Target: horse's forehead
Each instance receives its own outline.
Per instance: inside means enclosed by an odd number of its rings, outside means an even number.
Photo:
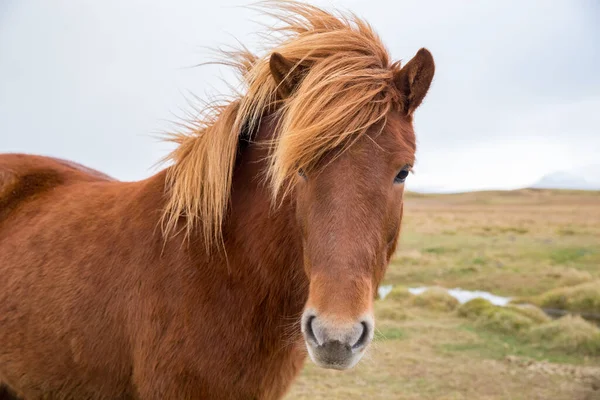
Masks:
[[[372,161],[376,157],[384,162],[401,161],[412,165],[414,160],[416,149],[416,141],[411,122],[400,116],[393,115],[386,121],[385,125],[373,126],[363,135],[358,139],[352,147],[354,151],[350,151],[348,156],[356,159],[363,158],[367,161]]]
[[[410,153],[414,153],[416,150],[416,142],[412,122],[405,117],[396,113],[390,113],[380,135],[375,139],[380,146],[384,146],[390,150]]]

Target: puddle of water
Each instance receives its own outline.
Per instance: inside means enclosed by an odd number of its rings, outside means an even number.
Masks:
[[[378,288],[378,294],[379,298],[383,300],[391,292],[393,288],[393,285],[383,285]]]
[[[507,306],[512,299],[509,297],[504,297],[483,291],[472,291],[459,288],[449,289],[441,288],[445,290],[461,304],[463,304],[475,298],[482,298],[497,306]],[[568,314],[575,315],[579,315],[585,319],[600,325],[600,314],[592,313],[575,313],[559,309],[552,309],[542,308],[543,311],[552,318],[558,318]],[[381,285],[378,290],[379,299],[384,299],[393,290],[393,285]],[[414,287],[407,290],[414,295],[419,295],[431,288],[429,287]]]
[[[462,304],[476,298],[481,298],[485,299],[489,301],[493,304],[499,306],[506,306],[512,299],[509,297],[504,297],[492,294],[488,292],[482,291],[473,291],[465,290],[457,288],[447,290],[449,294],[454,297]]]
[[[451,296],[458,300],[460,304],[462,304],[476,298],[483,298],[498,306],[506,306],[511,301],[511,297],[506,297],[498,296],[488,292],[482,291],[476,291],[466,290],[459,288],[455,288],[453,289],[445,289]],[[380,299],[384,299],[393,289],[393,285],[385,285],[379,287],[378,293]],[[414,295],[419,295],[429,289],[429,287],[415,287],[413,288],[408,288],[409,292]]]

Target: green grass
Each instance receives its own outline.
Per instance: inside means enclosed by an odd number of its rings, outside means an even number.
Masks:
[[[509,356],[515,356],[524,357],[540,361],[547,361],[559,363],[580,364],[585,362],[584,358],[580,355],[562,351],[552,351],[545,348],[540,348],[513,335],[495,332],[480,328],[472,324],[464,324],[459,328],[476,335],[476,340],[471,340],[464,342],[440,344],[439,349],[446,352],[463,352],[468,353],[470,357],[475,357],[481,359],[487,359],[502,360]]]
[[[376,332],[374,340],[378,341],[387,340],[393,340],[404,339],[408,336],[404,330],[397,328],[391,327],[389,328],[382,328]]]
[[[560,248],[553,250],[550,254],[550,258],[554,263],[559,264],[567,264],[574,263],[580,260],[587,255],[591,255],[595,253],[595,249],[590,248],[568,247],[566,248]]]

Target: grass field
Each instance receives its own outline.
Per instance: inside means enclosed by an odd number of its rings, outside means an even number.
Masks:
[[[484,192],[449,195],[407,195],[404,223],[400,247],[388,271],[385,283],[395,285],[395,291],[385,299],[376,301],[378,335],[368,355],[354,370],[342,372],[318,369],[309,361],[286,399],[600,399],[600,329],[578,318],[546,321],[544,316],[523,316],[520,310],[494,308],[472,317],[454,304],[434,297],[417,299],[403,291],[402,287],[427,286],[457,287],[480,290],[554,306],[579,307],[600,311],[600,192],[553,191],[549,190],[520,190],[507,192]]]

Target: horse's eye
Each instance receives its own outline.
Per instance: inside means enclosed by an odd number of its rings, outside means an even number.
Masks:
[[[298,175],[304,179],[306,180],[307,178],[305,173],[303,169],[299,169],[298,171]]]
[[[404,167],[396,176],[394,180],[394,183],[399,184],[404,183],[409,173],[409,167]]]

